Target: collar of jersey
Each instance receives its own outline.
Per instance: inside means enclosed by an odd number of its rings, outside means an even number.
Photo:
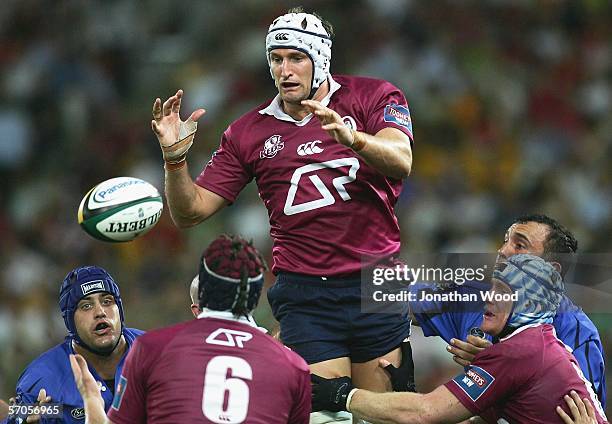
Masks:
[[[266,329],[262,327],[259,327],[251,315],[245,316],[236,317],[231,311],[219,311],[203,308],[201,313],[197,317],[198,319],[207,318],[212,318],[221,319],[238,322],[254,327],[265,333],[267,333]]]
[[[265,114],[273,116],[277,119],[294,123],[298,126],[305,126],[311,119],[314,114],[309,114],[300,121],[296,120],[284,112],[281,106],[280,94],[277,94],[270,104],[265,108],[259,111],[260,114]],[[328,77],[330,87],[329,93],[321,100],[321,104],[327,107],[333,94],[341,88],[341,85],[334,80],[330,74]]]
[[[505,341],[516,335],[529,328],[531,328],[538,327],[546,324],[539,323],[535,324],[530,324],[520,327],[508,335],[498,340],[501,342]],[[555,332],[554,333],[556,338],[556,332]],[[554,327],[553,326],[553,331],[554,331]]]

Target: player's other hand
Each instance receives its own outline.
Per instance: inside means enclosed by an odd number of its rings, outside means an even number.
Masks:
[[[161,99],[157,98],[153,103],[151,127],[158,139],[163,155],[165,161],[171,163],[178,163],[184,160],[189,149],[193,143],[197,127],[197,120],[206,113],[204,109],[198,109],[193,112],[185,122],[180,119],[180,109],[183,91],[178,89],[177,93],[169,98],[162,104]]]
[[[342,377],[327,379],[319,376],[315,374],[311,374],[312,392],[312,412],[315,412],[324,410],[333,412],[346,411],[346,402],[349,394],[354,388],[350,377]]]
[[[42,389],[40,389],[38,394],[37,399],[36,405],[43,405],[48,403],[52,401],[51,397],[47,395],[46,391],[43,387]],[[29,415],[26,419],[25,423],[39,423],[41,419],[40,415]],[[16,402],[15,398],[10,398],[10,404],[15,404]]]
[[[457,339],[451,339],[449,347],[447,345],[447,351],[451,353],[455,362],[464,367],[470,365],[477,354],[492,344],[486,339],[472,335],[468,335],[466,341],[462,341]]]
[[[75,354],[71,354],[69,358],[75,382],[84,402],[86,411],[87,414],[88,405],[99,406],[104,412],[104,402],[101,396],[99,387],[90,371],[89,371],[86,360],[81,355]]]
[[[311,100],[304,100],[300,103],[304,106],[320,120],[322,129],[326,131],[338,142],[349,147],[354,143],[354,135],[352,129],[344,125],[342,118],[338,113],[333,110],[322,105],[319,101]]]
[[[379,366],[385,370],[389,374],[393,390],[397,392],[416,392],[414,373],[414,364],[412,354],[411,346],[410,342],[403,342],[400,347],[402,355],[401,364],[397,368],[388,361],[384,359],[379,360]]]
[[[557,406],[556,411],[565,424],[596,424],[597,422],[594,409],[591,403],[587,398],[581,399],[575,391],[570,391],[571,396],[565,395],[564,399],[573,417],[571,417],[559,406]]]

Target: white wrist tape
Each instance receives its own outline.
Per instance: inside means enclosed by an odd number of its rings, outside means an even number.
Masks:
[[[353,396],[359,389],[355,388],[350,391],[346,401],[346,410],[349,412],[351,412],[350,408],[350,404]]]
[[[188,151],[192,145],[195,134],[197,130],[197,123],[190,120],[180,123],[178,140],[173,144],[169,146],[162,146],[164,160],[169,163],[177,163],[183,161]]]

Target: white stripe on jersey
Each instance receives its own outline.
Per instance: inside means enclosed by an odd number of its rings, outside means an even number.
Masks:
[[[598,398],[593,389],[592,385],[590,381],[586,379],[582,371],[576,363],[572,362],[572,366],[576,371],[579,377],[584,383],[592,404],[599,415],[606,421],[608,421],[604,411],[600,402]],[[553,327],[553,334],[556,340],[560,343],[572,354],[573,350],[557,337],[556,332]]]

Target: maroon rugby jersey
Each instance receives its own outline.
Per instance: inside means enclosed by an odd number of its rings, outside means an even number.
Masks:
[[[196,180],[197,184],[233,202],[244,186],[254,178],[261,197],[268,211],[273,241],[273,273],[283,271],[322,276],[339,276],[360,272],[363,260],[379,257],[385,257],[398,252],[400,248],[400,233],[394,207],[402,187],[402,181],[386,177],[366,164],[356,152],[338,143],[321,128],[320,121],[312,115],[297,123],[283,113],[280,118],[261,111],[277,104],[273,101],[261,105],[243,116],[229,126],[223,135],[219,149]],[[412,138],[412,125],[405,97],[399,89],[385,81],[362,77],[335,76],[330,85],[331,96],[322,102],[343,117],[345,123],[355,129],[373,135],[385,127],[397,128]]]
[[[604,412],[589,382],[584,378],[575,358],[557,337],[552,326],[546,324],[522,327],[507,337],[476,355],[471,366],[467,367],[464,373],[459,375],[445,385],[467,409],[491,423],[560,423],[561,419],[556,412],[556,408],[559,404],[571,416],[563,397],[572,390],[576,391],[580,397],[590,399],[596,412],[598,423],[608,422]]]
[[[108,414],[110,420],[117,424],[148,423],[243,423],[266,424],[308,423],[311,405],[311,392],[308,366],[299,356],[257,328],[236,320],[214,317],[224,315],[212,312],[211,317],[194,320],[147,333],[140,337],[129,352],[111,409]]]

